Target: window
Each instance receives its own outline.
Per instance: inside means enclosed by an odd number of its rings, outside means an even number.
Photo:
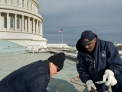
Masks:
[[[14,18],[12,17],[10,17],[10,28],[13,28],[14,26]]]
[[[7,17],[4,17],[4,28],[7,28]]]
[[[17,0],[17,4],[19,7],[19,0]]]
[[[17,28],[20,29],[20,20],[21,19],[17,18]]]
[[[24,0],[22,0],[22,7],[24,7]]]
[[[11,2],[9,3],[13,4],[13,0],[11,0]]]

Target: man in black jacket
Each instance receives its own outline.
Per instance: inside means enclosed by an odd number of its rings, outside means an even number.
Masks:
[[[87,85],[88,91],[92,91],[90,90],[95,89],[98,91],[96,92],[104,92],[105,90],[105,85],[107,86],[111,86],[112,90],[112,92],[122,92],[122,61],[119,54],[117,49],[112,42],[107,41],[99,39],[97,35],[91,31],[90,30],[86,30],[81,34],[81,38],[78,41],[76,45],[77,51],[78,49],[77,62],[77,70],[79,74],[79,76],[83,83],[85,83]]]
[[[56,54],[48,58],[48,60],[43,61],[41,60],[37,61],[20,68],[20,69],[17,70],[13,72],[4,78],[0,81],[0,92],[47,92],[46,88],[47,88],[50,78],[50,76],[51,76],[58,73],[63,67],[65,59],[65,54],[63,53],[59,53],[57,54]]]

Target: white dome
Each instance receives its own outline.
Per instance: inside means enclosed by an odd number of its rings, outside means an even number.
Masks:
[[[38,9],[39,7],[36,1],[37,0],[0,0],[0,39],[6,39],[13,42],[18,43],[18,44],[26,46],[27,45],[46,45],[46,41],[48,41],[44,38],[43,37],[42,26],[43,20],[42,16],[39,14],[38,13]]]

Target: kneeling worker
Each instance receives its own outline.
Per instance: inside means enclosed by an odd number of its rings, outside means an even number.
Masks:
[[[51,76],[58,73],[63,67],[65,59],[65,54],[63,53],[59,53],[57,54],[56,54],[48,58],[48,60],[43,61],[41,60],[34,62],[23,67],[13,72],[4,78],[0,81],[0,92],[47,92],[46,88],[47,88],[50,78],[50,76]]]

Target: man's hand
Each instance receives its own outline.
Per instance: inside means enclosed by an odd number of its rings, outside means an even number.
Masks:
[[[92,80],[88,80],[86,83],[88,90],[89,91],[96,90],[96,88]]]
[[[115,77],[114,78],[114,74],[111,70],[107,69],[109,70],[106,70],[103,76],[103,81],[105,81],[105,85],[108,86],[113,86],[117,84],[117,81]]]

